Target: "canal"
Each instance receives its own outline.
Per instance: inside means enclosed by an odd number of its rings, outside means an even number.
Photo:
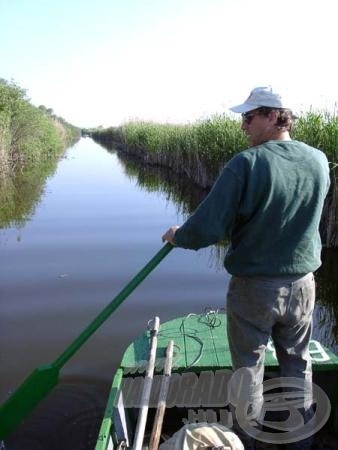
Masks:
[[[68,151],[60,162],[56,172],[46,183],[42,197],[28,221],[18,227],[14,226],[0,230],[1,360],[0,376],[1,382],[1,403],[36,366],[53,361],[61,353],[162,246],[161,236],[168,227],[183,220],[178,204],[168,198],[168,193],[142,187],[136,176],[131,175],[115,153],[110,153],[89,139],[83,139]],[[47,406],[50,424],[46,423],[46,409],[42,408],[17,433],[16,444],[8,448],[28,449],[39,444],[43,448],[51,448],[53,429],[59,434],[57,440],[70,438],[69,430],[71,419],[78,423],[92,422],[94,413],[99,415],[113,374],[128,343],[146,328],[148,320],[158,314],[162,321],[194,311],[201,312],[206,306],[223,307],[228,277],[222,270],[215,270],[209,251],[194,252],[174,249],[62,370],[61,383]],[[60,448],[66,449],[65,442]]]
[[[162,246],[161,235],[170,225],[182,223],[189,210],[198,203],[199,192],[192,193],[192,188],[180,188],[180,195],[170,185],[170,178],[140,167],[86,138],[68,150],[58,165],[56,172],[47,180],[41,198],[26,221],[0,229],[0,344],[1,356],[0,379],[0,402],[4,400],[35,367],[55,360],[63,351]],[[128,343],[146,328],[148,320],[158,314],[163,321],[192,312],[202,312],[206,307],[223,308],[229,278],[215,249],[207,249],[196,252],[174,249],[65,366],[61,374],[61,383],[8,441],[7,448],[13,450],[93,448],[112,376]],[[314,335],[333,350],[338,351],[336,325],[338,281],[337,252],[328,252],[322,270],[318,273],[319,297],[314,316]]]

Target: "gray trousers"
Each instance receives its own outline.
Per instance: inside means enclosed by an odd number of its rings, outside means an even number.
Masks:
[[[269,338],[273,340],[280,368],[280,377],[295,377],[310,382],[312,381],[312,374],[311,361],[308,348],[312,329],[312,315],[315,299],[315,285],[313,273],[304,276],[300,275],[279,277],[231,277],[227,298],[227,330],[233,369],[234,371],[243,367],[249,368],[255,373],[249,391],[252,395],[250,401],[258,418],[263,404],[263,384],[265,351]],[[312,402],[308,399],[303,408],[308,409]]]

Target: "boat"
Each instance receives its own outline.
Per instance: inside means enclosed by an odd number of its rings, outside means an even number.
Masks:
[[[156,417],[157,402],[164,378],[161,374],[166,365],[166,351],[169,341],[175,341],[170,374],[170,386],[167,390],[165,416],[161,432],[161,440],[166,440],[182,427],[192,423],[221,423],[230,427],[231,415],[226,407],[227,399],[212,397],[213,387],[218,376],[218,396],[227,389],[219,389],[220,382],[227,382],[231,377],[231,360],[226,333],[226,312],[209,309],[200,314],[193,313],[162,323],[156,337],[155,363],[151,392],[146,404],[147,426],[142,432],[141,446],[136,444],[140,413],[144,407],[144,397],[141,392],[149,380],[149,353],[152,345],[153,331],[147,330],[134,340],[126,349],[114,376],[106,408],[99,433],[95,450],[108,450],[126,448],[147,448],[151,439],[151,429]],[[327,406],[323,406],[326,416],[322,421],[330,425],[330,433],[337,433],[338,413],[338,357],[316,340],[311,340],[310,347],[313,369],[313,383],[324,402],[330,400]],[[273,380],[278,378],[278,363],[272,342],[266,348],[265,367],[265,380]],[[268,393],[264,390],[264,397],[269,397]]]

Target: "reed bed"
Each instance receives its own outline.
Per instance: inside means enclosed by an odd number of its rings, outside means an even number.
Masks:
[[[96,141],[108,143],[123,151],[135,156],[147,164],[164,166],[173,169],[175,173],[184,175],[203,188],[210,188],[226,162],[237,153],[248,147],[248,143],[241,129],[241,122],[225,115],[215,115],[207,119],[186,125],[160,124],[149,122],[136,121],[126,123],[119,127],[113,127],[106,129],[86,130]],[[330,164],[332,185],[324,210],[321,228],[324,243],[328,247],[338,247],[338,118],[335,113],[312,110],[300,116],[296,122],[292,131],[292,137],[322,150],[327,156]]]
[[[326,247],[338,247],[338,117],[335,112],[331,113],[327,111],[310,111],[305,115],[300,117],[296,123],[293,132],[293,138],[307,143],[310,145],[320,149],[326,154],[329,161],[331,178],[331,188],[326,200],[322,217],[321,226],[321,233],[323,242]]]
[[[148,122],[129,122],[120,127],[97,130],[89,130],[93,138],[101,142],[107,142],[114,143],[117,147],[142,159],[145,163],[169,167],[177,173],[186,175],[203,188],[211,187],[226,160],[230,159],[236,152],[245,148],[247,143],[238,122],[225,116],[218,115],[206,120],[187,125],[159,124]]]

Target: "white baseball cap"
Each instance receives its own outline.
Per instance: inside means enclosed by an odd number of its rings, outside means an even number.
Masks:
[[[230,110],[236,113],[245,113],[258,108],[263,107],[277,108],[286,109],[290,109],[290,105],[285,104],[284,100],[280,94],[273,90],[271,86],[265,87],[257,87],[252,90],[248,98],[244,103],[230,108]]]

